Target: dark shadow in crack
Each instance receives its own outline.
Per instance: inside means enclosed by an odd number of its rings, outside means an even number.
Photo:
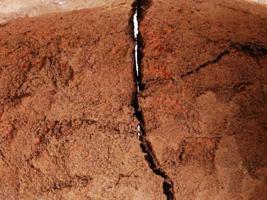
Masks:
[[[144,116],[141,107],[140,107],[138,98],[140,93],[145,90],[145,86],[142,81],[142,63],[144,44],[141,34],[139,31],[139,26],[141,22],[144,17],[146,11],[150,6],[152,2],[149,0],[136,0],[132,5],[131,17],[129,21],[130,33],[134,43],[133,57],[134,63],[133,68],[133,72],[135,84],[135,89],[133,92],[131,104],[134,109],[134,115],[137,119],[139,123],[137,129],[138,127],[138,132],[140,144],[141,149],[144,154],[145,159],[147,162],[151,170],[158,176],[162,177],[163,181],[163,191],[167,199],[168,200],[175,200],[174,196],[173,183],[164,170],[161,168],[159,163],[153,150],[152,144],[149,141],[146,136],[146,132]]]

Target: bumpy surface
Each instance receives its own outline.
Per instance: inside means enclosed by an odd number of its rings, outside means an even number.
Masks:
[[[133,44],[129,21],[131,17],[131,1],[124,0],[118,1],[101,0],[88,5],[93,6],[106,5],[102,7],[61,14],[56,14],[34,18],[19,19],[0,25],[0,199],[23,200],[162,200],[167,198],[163,193],[163,177],[158,170],[151,171],[140,147],[140,143],[137,137],[137,123],[132,106],[133,94],[136,90],[133,78]],[[167,174],[174,187],[174,196],[176,200],[266,200],[267,196],[267,79],[267,13],[266,8],[241,1],[219,0],[154,0],[144,14],[140,27],[144,43],[142,63],[142,72],[145,89],[137,97],[144,116],[146,138],[154,154],[161,171]],[[52,6],[55,11],[62,10]],[[44,13],[52,11],[45,8]]]
[[[120,6],[129,4],[130,0],[0,0],[0,23],[4,23],[11,19],[28,16],[28,17],[37,16],[44,14],[55,12],[69,11],[102,6],[112,8]]]
[[[203,1],[183,0],[176,1],[164,0],[154,0],[149,8],[141,25],[141,31],[145,46],[143,50],[144,55],[142,67],[143,71],[143,83],[147,86],[139,98],[146,123],[146,132],[161,166],[167,173],[174,183],[175,196],[177,200],[255,200],[267,198],[267,127],[267,80],[267,9],[259,6],[252,6],[248,3],[237,3],[233,1],[219,1],[207,0]]]
[[[136,130],[137,123],[133,116],[131,104],[132,93],[134,89],[132,51],[132,41],[128,24],[131,7],[130,3],[113,9],[94,8],[95,9],[36,18],[21,19],[11,22],[0,28],[0,199],[19,200],[71,200],[106,199],[123,200],[158,199],[164,199],[162,188],[162,180],[153,174],[147,165],[140,148]]]

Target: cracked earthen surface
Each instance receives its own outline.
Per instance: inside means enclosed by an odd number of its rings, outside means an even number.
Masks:
[[[106,199],[136,200],[141,199],[164,199],[162,188],[162,180],[151,171],[143,157],[137,136],[136,123],[131,105],[132,92],[134,88],[132,70],[132,42],[129,32],[128,20],[130,16],[131,2],[128,2],[128,7],[123,6],[112,10],[98,8],[64,14],[58,14],[35,18],[21,19],[9,23],[0,28],[0,199],[21,200],[28,200],[43,199],[47,200]]]
[[[153,148],[161,166],[173,181],[175,197],[180,200],[212,199],[223,200],[246,200],[267,199],[266,181],[267,175],[267,133],[266,129],[267,117],[266,105],[267,101],[266,79],[267,71],[267,12],[265,8],[244,3],[238,4],[232,1],[197,1],[189,0],[169,1],[154,0],[147,12],[140,28],[145,46],[143,51],[144,55],[142,62],[144,90],[140,96],[139,101],[144,115],[147,137]]]
[[[131,1],[116,1],[116,6],[107,6],[62,14],[54,14],[33,18],[19,19],[0,25],[0,199],[21,200],[91,200],[161,200],[166,199],[163,189],[165,176],[173,185],[174,200],[265,200],[267,196],[266,182],[267,178],[267,112],[266,108],[267,98],[267,14],[265,7],[227,0],[214,1],[210,0],[201,1],[187,0],[154,0],[143,16],[140,28],[144,44],[141,65],[144,90],[136,96],[143,115],[145,134],[145,139],[156,163],[154,170],[142,146],[137,137],[137,121],[132,103],[135,88],[133,70],[133,44],[129,21],[131,17]]]

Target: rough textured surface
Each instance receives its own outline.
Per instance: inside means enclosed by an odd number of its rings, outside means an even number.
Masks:
[[[146,162],[139,146],[136,129],[136,121],[133,116],[133,111],[130,105],[134,83],[132,72],[132,42],[128,25],[131,7],[129,2],[127,6],[123,6],[110,10],[99,8],[64,14],[57,14],[44,17],[23,19],[13,21],[4,26],[0,27],[0,199],[21,200],[29,200],[42,199],[46,200],[119,199],[123,200],[158,199],[164,199],[162,188],[162,180],[153,174]]]
[[[267,111],[266,107],[267,101],[267,8],[246,3],[237,3],[233,1],[219,1],[207,0],[203,1],[183,0],[176,1],[164,0],[154,0],[149,8],[141,25],[141,31],[145,46],[143,50],[144,56],[142,65],[145,88],[139,98],[146,123],[146,132],[161,166],[172,180],[174,184],[176,199],[183,200],[250,200],[267,199],[267,127]]]
[[[88,8],[98,7],[102,6],[112,8],[125,5],[125,6],[129,5],[130,0],[0,0],[0,23],[3,23],[15,18],[29,16],[27,17],[37,16],[49,13],[58,12],[77,10]]]
[[[81,200],[85,199],[126,200],[162,200],[167,198],[163,193],[163,179],[152,172],[144,158],[137,136],[137,121],[133,115],[134,110],[131,104],[134,87],[132,50],[134,49],[128,24],[131,8],[130,1],[98,1],[96,5],[86,1],[91,6],[98,6],[103,2],[104,7],[34,18],[19,19],[0,26],[0,199],[21,200]],[[265,200],[267,196],[267,112],[266,108],[267,98],[267,13],[266,8],[239,1],[221,0],[181,0],[177,1],[165,0],[154,0],[145,15],[141,24],[141,30],[144,42],[142,65],[143,82],[146,88],[138,98],[145,120],[147,139],[150,143],[161,169],[173,181],[175,200]],[[36,14],[43,13],[38,7]],[[51,12],[45,7],[44,12]]]

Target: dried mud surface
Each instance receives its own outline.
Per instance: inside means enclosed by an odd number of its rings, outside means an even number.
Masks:
[[[137,123],[133,115],[133,109],[131,105],[132,92],[134,87],[133,75],[132,44],[128,22],[132,5],[128,2],[129,7],[119,7],[111,11],[102,8],[98,8],[63,14],[56,14],[43,17],[22,19],[11,22],[0,28],[0,199],[19,200],[41,200],[112,199],[130,200],[145,199],[165,199],[162,190],[162,180],[149,169],[139,146],[136,127]]]
[[[140,48],[143,90],[138,94],[138,103],[143,114],[145,139],[154,158],[148,163],[137,135],[138,118],[134,116],[133,97],[136,93],[134,72],[132,27],[128,25],[132,15],[131,1],[116,1],[116,6],[107,6],[59,14],[53,14],[32,18],[23,18],[0,25],[0,199],[21,200],[99,200],[174,200],[265,200],[267,196],[267,108],[267,13],[266,8],[246,3],[227,0],[215,1],[211,0],[147,1],[140,26],[142,38],[139,42]],[[171,181],[173,187],[167,196],[163,188],[163,180]],[[157,165],[158,169],[150,170],[154,161]]]
[[[216,1],[210,0],[204,1],[182,0],[177,1],[163,0],[153,0],[141,24],[141,31],[144,43],[142,65],[143,83],[146,87],[139,98],[145,121],[147,138],[151,143],[159,163],[173,182],[175,196],[177,200],[242,200],[263,200],[267,198],[267,111],[266,107],[267,103],[267,11],[264,7],[252,5],[247,2],[237,3],[233,1]]]

